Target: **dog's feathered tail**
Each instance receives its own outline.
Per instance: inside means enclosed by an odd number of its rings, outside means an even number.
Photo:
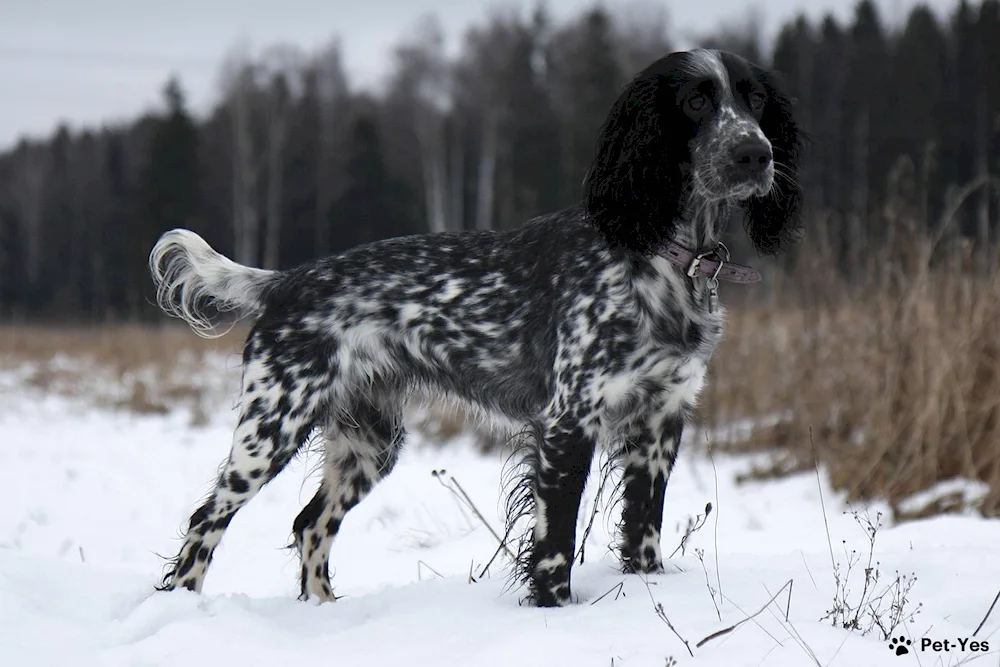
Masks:
[[[167,314],[185,320],[198,335],[208,338],[220,336],[202,310],[208,305],[221,312],[236,312],[240,317],[261,311],[264,296],[279,276],[279,272],[248,267],[235,262],[217,252],[196,233],[184,229],[174,229],[162,235],[153,248],[149,257],[149,268],[156,287],[157,304]]]

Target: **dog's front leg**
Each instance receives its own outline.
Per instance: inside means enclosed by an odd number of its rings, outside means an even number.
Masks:
[[[594,436],[588,435],[575,419],[556,420],[546,429],[540,443],[534,484],[535,520],[532,552],[529,560],[531,596],[535,604],[543,607],[562,606],[571,603],[570,577],[575,551],[575,538],[576,522],[582,495],[596,444]]]
[[[622,514],[619,529],[619,549],[624,573],[662,573],[663,569],[660,540],[665,490],[679,449],[684,423],[683,414],[663,414],[629,433],[621,453],[624,485]]]

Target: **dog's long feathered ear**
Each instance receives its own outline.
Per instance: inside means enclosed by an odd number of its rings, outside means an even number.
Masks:
[[[762,74],[760,78],[769,95],[760,123],[761,129],[771,142],[775,169],[774,183],[768,196],[751,198],[746,204],[745,224],[747,233],[759,253],[771,255],[798,241],[802,230],[800,215],[802,192],[798,176],[799,161],[805,137],[795,122],[792,101],[782,90],[776,76],[772,74]]]
[[[675,105],[668,87],[661,77],[648,77],[634,79],[614,104],[599,134],[594,159],[584,182],[584,205],[591,219],[609,243],[643,253],[656,249],[660,244],[673,237],[679,210],[682,182],[679,164],[683,157],[671,155],[669,138],[665,132],[669,129],[669,120],[665,116]],[[680,148],[687,150],[686,143]]]

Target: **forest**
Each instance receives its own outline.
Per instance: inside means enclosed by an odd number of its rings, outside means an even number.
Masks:
[[[194,118],[186,106],[183,80],[166,81],[160,110],[125,124],[73,132],[61,127],[46,141],[22,141],[0,156],[0,316],[20,320],[99,322],[156,319],[145,258],[160,233],[179,225],[197,231],[222,252],[243,263],[280,269],[376,239],[425,231],[514,228],[535,215],[577,204],[598,129],[622,85],[644,66],[675,48],[666,6],[628,13],[597,7],[567,21],[554,23],[542,5],[528,14],[498,9],[467,30],[458,57],[446,57],[441,29],[430,16],[397,42],[389,75],[377,92],[353,85],[344,72],[338,38],[313,53],[282,43],[253,54],[236,49],[221,67],[219,102],[206,118]],[[882,216],[893,197],[905,199],[921,232],[988,247],[997,234],[1000,151],[1000,1],[960,2],[947,17],[917,5],[899,26],[889,26],[871,0],[857,3],[850,23],[790,17],[771,46],[765,44],[754,16],[698,38],[701,45],[729,49],[783,73],[810,139],[801,178],[806,194],[806,216],[834,256],[838,278],[849,281],[892,236]],[[745,241],[732,240],[746,254]]]

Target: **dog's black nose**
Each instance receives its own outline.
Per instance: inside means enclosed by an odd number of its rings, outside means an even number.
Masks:
[[[750,141],[739,144],[735,147],[732,154],[735,165],[741,171],[748,174],[761,172],[770,164],[772,157],[770,149],[766,144],[754,141]]]

